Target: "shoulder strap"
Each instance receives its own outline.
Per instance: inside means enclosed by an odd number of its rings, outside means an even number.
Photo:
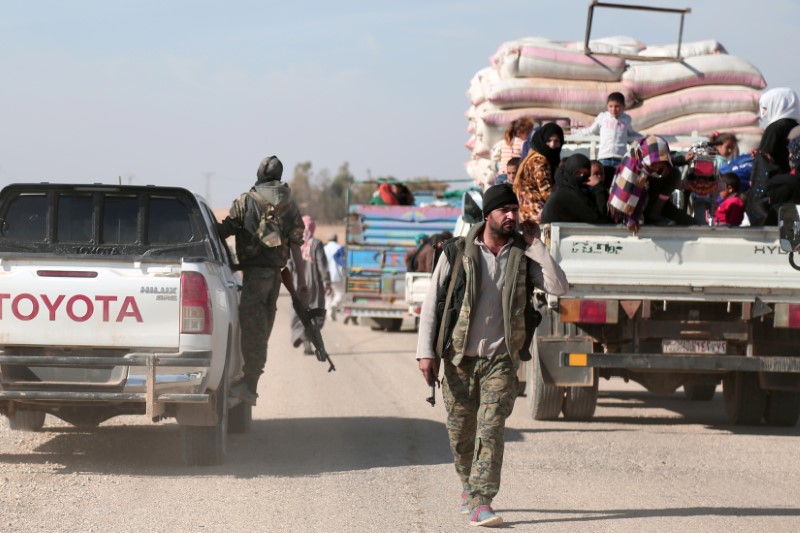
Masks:
[[[445,313],[450,307],[455,286],[462,267],[463,247],[458,247],[458,252],[455,258],[454,264],[451,265],[450,279],[447,291],[444,308]],[[442,352],[444,351],[446,323],[444,313],[440,321],[440,322],[436,348],[435,352],[438,358],[442,358]]]

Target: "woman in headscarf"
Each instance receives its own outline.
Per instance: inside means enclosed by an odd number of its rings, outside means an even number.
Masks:
[[[766,185],[766,194],[769,199],[769,213],[765,221],[765,225],[775,225],[778,221],[778,211],[781,206],[788,203],[793,204],[800,204],[800,137],[797,137],[788,142],[788,157],[789,165],[791,169],[789,173],[777,175],[770,179]]]
[[[541,221],[541,210],[551,191],[554,173],[560,163],[561,148],[564,142],[564,134],[562,128],[554,123],[547,123],[533,132],[531,139],[531,149],[520,165],[513,184],[513,189],[519,200],[519,218],[520,222],[531,220],[537,223]]]
[[[309,292],[309,300],[306,306],[311,309],[325,309],[325,295],[332,293],[330,276],[323,244],[317,239],[313,237],[316,226],[314,219],[307,215],[302,217],[305,227],[303,236],[304,241],[301,246],[302,258],[304,262],[305,279]],[[310,340],[306,338],[303,324],[293,311],[291,323],[293,344],[296,348],[302,343],[304,347],[304,353],[309,355],[314,353]],[[324,315],[313,319],[321,330],[324,323]],[[297,286],[297,270],[290,261],[295,286]]]
[[[636,234],[643,222],[662,224],[671,222],[681,225],[695,225],[694,219],[676,208],[669,200],[672,193],[677,187],[680,181],[680,173],[673,167],[668,144],[662,137],[649,136],[636,142],[617,168],[609,195],[608,205],[610,216],[618,223],[623,223]]]
[[[788,156],[788,138],[790,131],[800,123],[800,100],[794,90],[787,88],[776,88],[766,91],[760,98],[759,103],[761,117],[766,120],[767,125],[757,150],[764,155],[778,167],[778,173],[788,173],[790,170]]]
[[[542,223],[567,222],[578,222],[596,224],[601,224],[611,222],[604,212],[608,196],[604,191],[602,183],[591,187],[587,184],[591,174],[591,162],[587,156],[580,154],[574,154],[565,160],[556,172],[554,189],[544,205],[542,216]]]

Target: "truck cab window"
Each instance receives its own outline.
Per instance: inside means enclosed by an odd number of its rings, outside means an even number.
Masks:
[[[32,194],[30,195],[21,195],[11,201],[9,207],[4,216],[6,224],[4,234],[6,238],[13,240],[31,242],[43,241],[46,236],[46,217],[48,209],[48,201],[45,194]]]
[[[60,242],[91,242],[93,229],[93,204],[92,197],[87,195],[62,195],[58,197],[57,214],[56,240]]]
[[[155,244],[179,244],[191,242],[193,235],[190,207],[175,198],[158,198],[154,197],[149,200],[148,221],[148,242]]]
[[[107,197],[104,198],[102,242],[106,244],[127,244],[136,242],[138,233],[138,224],[139,202],[138,198],[134,196],[130,197]]]

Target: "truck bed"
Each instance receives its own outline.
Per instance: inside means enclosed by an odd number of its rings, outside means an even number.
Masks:
[[[570,283],[569,298],[650,299],[725,301],[752,301],[755,294],[764,302],[796,301],[800,296],[800,276],[789,266],[787,254],[780,250],[777,227],[642,227],[637,236],[620,226],[558,223],[545,228],[545,236],[551,252],[566,273]]]

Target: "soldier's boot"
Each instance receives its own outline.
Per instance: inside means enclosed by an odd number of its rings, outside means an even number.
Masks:
[[[257,392],[257,385],[259,376],[250,376],[246,375],[242,380],[230,389],[230,395],[239,398],[242,402],[255,407],[258,396]]]

